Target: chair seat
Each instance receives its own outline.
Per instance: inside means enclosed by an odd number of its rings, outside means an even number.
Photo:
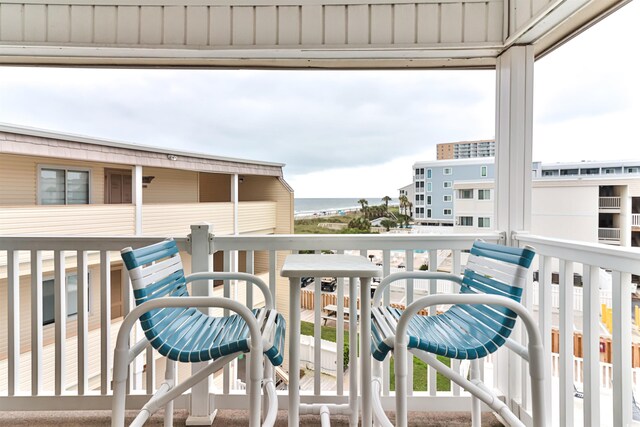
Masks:
[[[510,334],[512,325],[516,320],[503,319],[503,324],[494,322],[475,307],[467,305],[456,305],[444,313],[432,316],[416,315],[410,319],[408,328],[409,336],[408,348],[419,349],[438,355],[456,359],[475,359],[484,357],[498,349]],[[397,323],[404,310],[386,306],[381,307],[372,307],[372,341],[371,348],[373,356],[376,360],[383,361],[388,353],[393,350],[393,338],[395,334]]]
[[[161,311],[163,319],[155,323],[153,328],[147,328],[147,322],[142,320],[141,324],[149,341],[162,355],[172,360],[183,362],[203,362],[217,359],[224,356],[239,352],[249,352],[249,329],[245,321],[238,315],[230,315],[226,317],[211,317],[194,308],[171,308],[151,313],[150,320],[159,315]],[[274,311],[262,308],[252,310],[255,317],[259,320],[263,339],[265,343],[264,353],[275,367],[282,364],[283,358],[285,327],[285,319]],[[274,317],[274,322],[268,322],[270,316]]]

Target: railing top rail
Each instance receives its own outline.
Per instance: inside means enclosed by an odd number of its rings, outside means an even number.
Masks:
[[[79,236],[57,235],[32,235],[28,236],[0,236],[0,250],[99,250],[118,251],[126,247],[137,247],[144,246],[155,243],[164,239],[163,237],[117,236]],[[178,245],[182,250],[186,247],[187,237],[183,238],[175,238]]]
[[[538,254],[548,256],[556,257],[588,265],[598,266],[602,268],[640,275],[640,248],[619,247],[569,240],[532,235],[525,232],[516,232],[513,236],[516,241],[533,246]]]
[[[318,250],[327,249],[344,250],[367,249],[409,250],[448,249],[469,249],[471,243],[477,239],[481,239],[491,242],[499,242],[503,234],[496,232],[491,233],[439,234],[407,234],[363,235],[328,234],[318,235],[277,235],[214,236],[213,243],[215,250]]]

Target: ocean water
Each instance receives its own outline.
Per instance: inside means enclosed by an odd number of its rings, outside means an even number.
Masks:
[[[300,215],[327,212],[334,212],[342,210],[349,210],[358,209],[362,206],[358,202],[362,198],[294,198],[294,212],[296,215]],[[382,197],[363,198],[368,201],[369,205],[378,205],[382,204]],[[393,199],[389,202],[391,206],[399,203],[397,199]]]

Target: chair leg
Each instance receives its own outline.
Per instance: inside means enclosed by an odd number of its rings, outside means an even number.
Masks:
[[[175,385],[176,365],[175,361],[167,359],[166,367],[165,372],[165,380],[170,386],[172,389]],[[164,407],[165,414],[164,415],[164,427],[172,427],[173,425],[174,400],[170,400]]]
[[[260,385],[263,373],[263,359],[260,355],[256,356],[252,354],[248,360],[249,364],[247,387],[247,392],[249,399],[249,414],[250,418],[249,423],[249,427],[259,427],[261,418],[261,389]]]
[[[113,380],[113,392],[112,403],[111,426],[114,427],[123,427],[125,418],[126,381],[128,374],[127,364],[128,358],[128,348],[116,348],[114,357]]]
[[[472,427],[481,427],[481,403],[480,399],[476,396],[472,394],[471,404],[472,404],[471,414],[472,416]],[[471,381],[480,379],[480,369],[479,362],[477,359],[470,362],[470,377]]]
[[[407,427],[408,420],[407,417],[407,385],[408,387],[407,373],[408,369],[407,364],[407,348],[405,343],[396,343],[394,354],[394,361],[396,397],[396,427]]]

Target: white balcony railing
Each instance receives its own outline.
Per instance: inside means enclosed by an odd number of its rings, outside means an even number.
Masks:
[[[0,266],[0,280],[8,285],[0,305],[10,308],[0,321],[7,326],[6,335],[0,334],[0,340],[6,341],[6,352],[1,355],[0,388],[0,409],[29,410],[36,409],[80,410],[109,408],[113,332],[111,290],[112,254],[124,247],[149,244],[158,238],[139,238],[49,237],[0,237],[0,251],[8,260],[5,266]],[[552,296],[550,291],[552,266],[558,263],[560,268],[559,303],[559,319],[561,350],[558,360],[560,408],[554,415],[555,425],[573,425],[573,357],[567,331],[573,331],[573,293],[565,291],[573,281],[574,264],[583,264],[583,293],[584,367],[585,416],[599,421],[599,379],[592,372],[599,372],[598,334],[600,301],[596,271],[603,267],[612,271],[613,340],[612,389],[615,404],[612,415],[602,425],[622,425],[619,414],[631,414],[631,381],[621,374],[631,369],[630,352],[620,350],[629,347],[631,340],[630,274],[640,274],[640,253],[627,249],[585,244],[517,234],[518,243],[536,247],[542,287],[538,287],[538,312],[548,351],[548,371],[551,375]],[[237,258],[247,260],[243,270],[263,272],[281,311],[288,315],[288,281],[279,278],[279,268],[286,254],[301,250],[348,252],[379,256],[384,276],[396,270],[400,257],[416,261],[403,266],[408,270],[416,269],[426,258],[439,261],[429,263],[432,270],[449,265],[452,271],[460,273],[466,258],[465,251],[476,238],[499,242],[500,233],[481,234],[350,236],[341,235],[297,236],[224,236],[202,239],[207,244],[195,245],[196,239],[176,238],[181,248],[191,250],[193,260],[210,257],[215,250],[223,253],[222,269],[231,270]],[[500,352],[483,364],[484,375],[527,422],[530,407],[527,381],[520,364],[507,353]],[[410,410],[431,411],[457,411],[469,406],[470,397],[455,385],[448,390],[438,390],[435,371],[428,369],[426,377],[413,384],[415,391],[408,401]],[[68,318],[59,306],[55,307],[56,323],[42,327],[42,279],[48,275],[55,277],[55,297],[62,301],[64,294],[64,271],[78,271],[78,314]],[[347,375],[339,368],[334,376],[321,375],[321,368],[310,372],[312,388],[302,392],[302,401],[319,400],[329,403],[344,403],[349,392],[342,384]],[[155,389],[154,379],[160,368],[151,352],[146,352],[131,367],[133,379],[129,385],[131,407],[139,405]],[[235,370],[224,369],[213,383],[218,408],[243,408],[245,399],[241,392],[233,388],[245,378],[235,378]],[[438,282],[407,281],[406,286],[394,287],[385,298],[386,302],[397,296],[404,305],[425,293],[447,292],[452,289]],[[322,366],[322,346],[319,333],[322,313],[322,295],[314,292],[311,317],[316,325],[310,367]],[[382,403],[388,411],[394,408],[394,399],[390,384],[390,366],[386,364]],[[121,308],[124,315],[133,305],[130,292],[125,292]],[[227,282],[222,292],[226,295],[246,294]],[[336,299],[346,296],[346,284],[339,281]],[[52,264],[42,263],[42,253],[54,253]],[[533,306],[531,286],[525,293],[525,305]],[[288,337],[290,345],[300,345],[300,337]],[[209,394],[193,394],[192,399],[210,399]],[[282,395],[279,407],[286,409],[288,400]],[[96,287],[87,285],[85,271],[90,271],[89,280]],[[341,349],[345,342],[339,337],[335,347]],[[466,367],[454,361],[453,366],[463,371]],[[236,251],[245,252],[245,257],[236,257]],[[250,293],[243,297],[252,306]],[[123,285],[127,286],[127,275],[122,275]],[[186,399],[176,404],[185,408]],[[548,397],[554,395],[549,384]],[[521,333],[516,331],[515,338],[520,339]]]
[[[620,241],[620,228],[599,228],[598,231],[598,239],[601,241]]]
[[[599,208],[602,209],[620,209],[621,205],[621,198],[619,197],[599,197]]]
[[[640,227],[640,214],[632,214],[632,223],[631,225],[635,227]]]

